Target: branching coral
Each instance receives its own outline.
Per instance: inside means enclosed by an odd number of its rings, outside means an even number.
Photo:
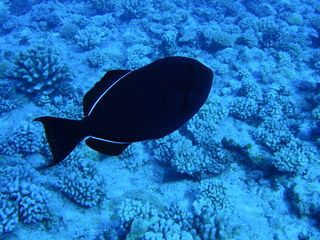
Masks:
[[[30,154],[37,153],[41,153],[47,156],[48,152],[48,147],[46,144],[44,136],[34,124],[26,123],[21,123],[14,131],[9,134],[4,135],[1,143],[0,144],[0,153],[12,156],[13,155],[19,155],[26,156]]]
[[[181,240],[194,240],[193,235],[189,232],[185,230],[183,230],[181,226],[177,223],[175,223],[172,219],[168,219],[162,218],[161,219],[151,226],[145,234],[144,233],[143,239],[146,240],[168,240],[172,239]]]
[[[241,120],[246,121],[256,118],[256,117],[258,113],[259,107],[256,101],[253,99],[248,98],[244,97],[238,97],[231,105],[230,114],[234,117]]]
[[[60,20],[58,16],[58,14],[57,16],[52,8],[46,5],[38,5],[32,9],[32,11],[31,15],[33,19],[37,24],[37,25],[39,28],[44,30],[49,29],[56,27],[60,24]]]
[[[124,11],[123,15],[120,17],[124,20],[130,20],[134,18],[142,18],[152,9],[151,5],[152,1],[148,0],[141,2],[143,1],[135,0],[121,0],[120,2],[122,7]]]
[[[8,77],[16,80],[17,83],[16,88],[20,91],[29,94],[34,94],[38,93],[45,94],[49,95],[55,93],[60,88],[62,81],[68,81],[71,77],[70,72],[67,66],[63,64],[57,53],[51,48],[46,47],[42,46],[38,46],[28,50],[25,52],[21,52],[16,56],[15,61],[15,68],[12,75]]]
[[[292,140],[293,136],[289,130],[284,123],[281,123],[280,119],[272,118],[266,118],[258,128],[254,130],[253,135],[257,141],[268,148],[272,151],[274,152],[281,149],[283,147],[287,144]]]
[[[19,220],[18,213],[18,207],[16,202],[12,201],[8,195],[4,194],[0,194],[0,234],[13,231],[14,227],[15,227]]]
[[[103,196],[102,188],[103,182],[102,178],[98,175],[97,171],[92,164],[85,164],[78,162],[73,166],[69,167],[62,175],[59,185],[59,187],[64,194],[69,198],[80,205],[86,207],[91,207],[95,205],[101,201]]]
[[[228,107],[227,109],[221,100],[222,99],[217,98],[213,99],[208,99],[206,103],[202,107],[199,111],[187,124],[187,129],[192,133],[194,138],[199,146],[203,146],[205,148],[210,147],[211,143],[215,141],[215,133],[218,127],[219,122],[226,118],[229,113]]]
[[[104,39],[106,37],[107,33],[95,26],[88,26],[87,28],[80,30],[79,30],[75,36],[75,40],[77,45],[82,49],[86,51],[91,50],[99,46]]]
[[[100,68],[104,65],[106,64],[106,56],[100,53],[100,51],[97,51],[93,50],[87,55],[87,59],[86,59],[89,66],[89,67],[94,68]]]
[[[148,58],[151,54],[152,53],[152,49],[149,47],[145,45],[141,44],[135,44],[127,49],[128,55],[128,59],[126,65],[128,69],[136,69],[150,63],[150,59]]]
[[[233,46],[238,36],[224,32],[222,30],[216,29],[212,29],[208,28],[203,31],[204,46],[209,50],[215,52],[222,49]]]
[[[129,222],[133,220],[135,218],[139,217],[147,220],[152,218],[158,215],[159,211],[153,206],[149,204],[151,203],[125,198],[118,207],[117,210],[117,216],[121,223]]]
[[[9,166],[7,167],[0,168],[0,182],[1,180],[0,189],[0,232],[9,232],[13,230],[16,224],[20,221],[24,223],[35,223],[49,218],[49,209],[46,201],[48,197],[48,192],[40,185],[33,182],[35,179],[35,174],[32,170],[25,167],[24,168],[17,166]]]
[[[308,167],[310,163],[313,164],[320,161],[317,157],[316,150],[309,147],[304,144],[298,140],[294,140],[278,151],[274,153],[273,160],[273,164],[279,171],[283,172],[287,172],[299,174],[300,173],[304,173]]]
[[[230,203],[228,199],[226,186],[224,186],[222,182],[216,181],[211,179],[207,179],[200,182],[199,190],[199,194],[193,204],[193,207],[196,215],[199,216],[213,212],[216,212],[230,209]]]

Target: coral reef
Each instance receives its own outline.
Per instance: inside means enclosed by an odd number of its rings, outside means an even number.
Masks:
[[[33,8],[31,14],[32,18],[40,29],[44,30],[51,29],[57,27],[61,23],[60,19],[56,13],[55,13],[53,8],[43,4],[44,5],[38,5]]]
[[[259,127],[254,130],[253,135],[256,140],[260,143],[265,146],[269,149],[274,152],[280,149],[288,144],[293,138],[293,137],[290,131],[279,119],[273,118],[267,118],[261,123]]]
[[[222,49],[229,47],[231,47],[235,44],[237,37],[238,36],[230,34],[218,29],[208,28],[203,31],[204,46],[210,51],[215,52]]]
[[[78,31],[74,38],[75,38],[76,43],[82,50],[86,51],[91,50],[98,47],[101,44],[105,37],[106,37],[107,33],[95,26],[89,26],[84,29],[78,30]]]
[[[62,173],[61,179],[58,187],[65,195],[76,203],[82,206],[87,207],[91,207],[101,202],[104,195],[102,191],[103,181],[102,177],[98,173],[93,164],[87,163],[83,163],[78,160],[73,166],[69,166],[64,173]]]
[[[68,22],[63,25],[59,31],[60,32],[60,36],[65,39],[70,39],[70,40],[74,39],[74,38],[77,33],[79,29],[79,28],[76,24]]]
[[[227,195],[226,188],[221,182],[210,179],[205,179],[207,180],[202,180],[200,183],[199,189],[199,193],[196,200],[193,203],[193,207],[196,215],[199,216],[207,214],[212,212],[216,212],[224,210],[228,210],[230,208],[230,204]]]
[[[140,218],[149,219],[154,217],[158,215],[159,213],[157,209],[149,203],[138,200],[128,199],[128,198],[123,200],[117,209],[117,216],[121,223],[129,222],[138,217]]]
[[[232,102],[230,110],[230,114],[234,117],[240,120],[246,121],[256,117],[258,113],[259,109],[259,107],[256,101],[253,99],[248,98],[244,97],[239,97],[233,102]]]
[[[278,151],[274,153],[273,158],[273,163],[276,168],[280,171],[285,172],[300,173],[304,173],[308,167],[312,164],[319,162],[319,160],[316,156],[316,150],[304,144],[297,140],[291,140],[287,145],[283,147]]]
[[[41,133],[36,125],[32,123],[22,123],[13,130],[13,131],[4,135],[1,143],[0,144],[0,150],[1,154],[9,155],[12,156],[17,155],[26,156],[35,153],[41,153],[47,156],[50,156],[48,146],[45,140],[45,136]]]
[[[89,67],[94,68],[100,68],[106,64],[106,57],[98,51],[92,50],[94,51],[89,52],[89,53],[87,57],[87,62],[89,66]]]
[[[37,46],[29,49],[25,52],[20,52],[16,57],[14,62],[15,68],[9,78],[16,80],[17,85],[16,86],[17,90],[30,95],[33,95],[38,93],[50,95],[58,91],[63,83],[71,79],[71,75],[69,69],[66,64],[63,64],[57,53],[51,48],[43,46]]]
[[[0,168],[0,177],[1,181],[0,188],[0,226],[0,233],[12,231],[18,222],[31,223],[39,222],[49,218],[49,209],[46,201],[47,201],[49,195],[46,189],[40,185],[35,183],[36,175],[30,168],[18,166],[8,166]]]
[[[145,1],[133,0],[64,0],[54,1],[32,0],[0,1],[0,118],[2,129],[0,148],[0,238],[7,239],[95,239],[160,239],[202,240],[251,239],[320,239],[319,224],[320,81],[320,4],[316,0],[270,1],[263,0],[229,1],[181,0],[167,1],[149,0]],[[157,59],[172,55],[196,58],[214,71],[214,81],[208,100],[194,117],[178,130],[164,138],[131,144],[120,156],[106,156],[91,149],[82,142],[71,155],[55,167],[33,170],[51,158],[41,126],[29,123],[37,116],[48,115],[79,120],[83,118],[82,97],[108,70],[137,69]],[[105,226],[104,234],[100,226]]]

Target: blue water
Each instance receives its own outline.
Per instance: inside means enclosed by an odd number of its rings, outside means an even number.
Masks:
[[[133,0],[62,0],[52,1],[30,0],[2,0],[0,4],[0,124],[1,128],[0,155],[0,239],[64,239],[109,240],[124,239],[165,240],[294,239],[320,239],[320,173],[319,168],[320,118],[320,3],[315,0],[268,1],[264,0],[233,1],[149,0],[145,1]],[[115,69],[137,69],[165,56],[184,56],[197,59],[212,69],[215,74],[214,81],[208,101],[184,127],[161,139],[135,143],[119,156],[113,157],[99,154],[82,143],[59,165],[46,169],[38,169],[49,163],[52,156],[41,124],[31,121],[35,118],[46,115],[74,119],[82,119],[82,97],[107,71]]]

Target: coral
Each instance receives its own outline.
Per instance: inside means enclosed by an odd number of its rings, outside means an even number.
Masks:
[[[228,108],[223,104],[222,99],[218,98],[214,98],[212,99],[208,99],[204,105],[203,105],[199,111],[187,124],[187,129],[192,133],[196,143],[206,148],[208,146],[215,140],[215,133],[218,126],[219,122],[226,118],[228,116],[229,112]]]
[[[161,36],[161,44],[160,48],[163,53],[163,55],[170,55],[175,54],[178,48],[176,42],[178,35],[178,31],[174,28],[172,28],[168,30],[163,32]]]
[[[88,1],[90,2],[92,6],[96,11],[98,13],[105,13],[109,10],[111,10],[115,8],[115,3],[111,1],[103,0],[92,0]]]
[[[89,25],[91,22],[89,18],[81,15],[73,15],[71,16],[70,17],[70,23],[76,24],[80,29],[84,29],[89,26]]]
[[[304,144],[298,140],[291,140],[287,145],[283,147],[278,151],[273,154],[272,162],[276,169],[282,172],[297,173],[297,174],[305,172],[311,162],[313,164],[319,161],[317,158],[316,150],[309,147]]]
[[[126,21],[136,18],[143,18],[146,14],[150,12],[150,9],[152,9],[151,5],[152,1],[151,0],[147,0],[142,2],[138,0],[121,0],[120,3],[123,10],[123,14],[121,15],[121,19],[124,20],[128,20]]]
[[[272,118],[283,119],[287,119],[291,118],[296,120],[300,118],[300,114],[301,110],[299,110],[300,107],[298,101],[295,100],[295,96],[292,93],[290,89],[285,86],[281,84],[272,84],[267,92],[265,92],[263,99],[263,106],[262,104],[260,115],[263,119],[271,117]]]
[[[320,34],[320,17],[317,15],[313,17],[310,19],[310,22],[312,26],[318,33],[319,36]]]
[[[1,228],[2,232],[9,232],[13,230],[18,221],[25,223],[33,223],[45,220],[49,218],[49,209],[46,200],[48,197],[48,191],[40,185],[33,182],[36,181],[35,172],[26,166],[9,166],[0,168],[0,178],[1,182],[0,187],[0,212]]]
[[[9,196],[6,195],[1,193],[0,196],[0,234],[13,231],[14,227],[15,227],[19,220],[18,213],[18,208],[17,203],[11,200]]]
[[[11,30],[17,26],[17,21],[15,17],[11,16],[10,12],[9,11],[7,6],[6,6],[2,3],[0,3],[0,29],[2,33],[7,33],[11,31]]]
[[[161,163],[163,164],[170,165],[172,159],[174,155],[173,146],[184,138],[183,137],[178,131],[176,131],[162,138],[152,141],[149,142],[149,148],[150,148],[152,152],[152,156],[156,159]]]
[[[320,106],[317,107],[312,110],[312,115],[315,120],[320,120]]]
[[[108,34],[101,29],[95,26],[89,26],[84,29],[79,30],[75,36],[75,40],[77,45],[82,49],[86,51],[91,50],[98,47],[102,42],[106,36]]]
[[[144,66],[150,63],[150,59],[147,57],[151,55],[152,51],[153,50],[149,47],[145,45],[141,44],[134,44],[134,45],[128,48],[127,51],[128,61],[127,59],[126,67],[129,69],[136,69],[140,67]]]
[[[227,169],[231,162],[233,162],[233,158],[231,154],[219,144],[215,138],[215,131],[217,127],[216,123],[227,116],[228,112],[217,99],[213,100],[209,100],[201,109],[198,114],[189,121],[187,128],[190,132],[187,133],[188,137],[191,137],[192,141],[185,136],[182,135],[177,131],[161,139],[156,140],[150,145],[153,152],[153,156],[160,162],[168,165],[169,164],[180,173],[185,173],[191,176],[198,177],[206,173],[213,174],[218,174]]]
[[[174,155],[171,160],[171,164],[177,171],[181,173],[185,173],[191,176],[198,177],[202,177],[205,173],[214,174],[218,174],[222,172],[227,169],[231,162],[233,162],[233,158],[231,154],[219,144],[214,141],[206,144],[211,147],[206,151],[198,146],[192,144],[191,140],[183,138],[173,146]]]
[[[13,29],[18,27],[18,22],[16,18],[12,17],[8,19],[2,26],[2,30],[4,33],[8,33],[13,30]]]
[[[190,140],[185,138],[182,138],[179,142],[174,145],[173,144],[174,156],[171,160],[171,164],[178,172],[182,173],[186,173],[192,176],[195,176],[202,172],[206,171],[206,166],[207,164],[210,160],[203,150],[201,148],[194,146]]]
[[[257,84],[257,83],[251,75],[250,72],[248,77],[243,77],[241,83],[242,85],[240,89],[238,94],[239,96],[243,96],[247,98],[250,98],[256,100],[261,100],[262,98],[262,91],[261,86]],[[240,74],[240,71],[239,72]]]
[[[261,0],[255,1],[257,0],[250,0],[244,2],[244,6],[251,12],[255,15],[259,17],[263,17],[273,15],[277,14],[276,13],[273,9],[270,4]]]
[[[0,113],[6,112],[17,108],[20,105],[18,100],[15,98],[14,97],[14,92],[10,84],[6,83],[7,84],[0,84]],[[1,65],[1,62],[0,64]],[[0,67],[1,69],[1,66]]]
[[[250,29],[254,31],[254,29],[256,29],[258,25],[259,20],[260,19],[255,16],[251,14],[247,13],[241,18],[241,19],[238,23],[238,25],[243,31],[250,30]]]
[[[231,190],[220,181],[213,179],[207,179],[200,182],[199,192],[193,204],[194,213],[195,213],[193,225],[196,231],[198,239],[206,240],[217,239],[249,239],[257,235],[252,229],[249,222],[244,222],[245,219],[239,215],[235,205],[234,206],[231,200]],[[243,207],[241,206],[239,211],[243,211]]]
[[[71,79],[71,75],[69,70],[67,66],[63,64],[57,53],[53,49],[42,46],[36,46],[38,47],[31,48],[25,52],[20,52],[16,57],[14,62],[15,64],[15,68],[12,74],[13,75],[8,77],[17,81],[16,89],[24,93],[32,95],[39,93],[49,95],[54,94],[61,86],[62,82],[67,81]]]
[[[200,183],[199,189],[199,193],[196,199],[193,203],[193,207],[196,215],[199,216],[204,215],[209,213],[218,212],[224,210],[224,211],[231,210],[231,206],[229,201],[228,199],[227,190],[223,183],[212,179],[205,179],[207,180],[202,180]]]
[[[194,177],[201,177],[206,174],[218,174],[227,169],[230,164],[234,160],[231,154],[213,139],[209,142],[202,142],[196,145],[189,139],[175,131],[174,133],[161,139],[156,140],[152,143],[151,148],[153,152],[153,156],[162,163],[168,165],[170,164],[178,172],[187,174]]]
[[[101,176],[97,172],[96,168],[92,164],[86,163],[82,163],[81,161],[77,161],[76,164],[70,166],[66,169],[62,175],[58,186],[61,191],[69,198],[78,204],[85,207],[91,207],[102,201],[103,195],[102,189],[103,185],[103,180]]]
[[[256,32],[252,29],[247,29],[244,33],[243,32],[239,38],[239,42],[242,43],[247,46],[251,48],[254,47],[258,47],[259,43],[259,41],[256,35]]]
[[[143,201],[126,198],[120,204],[117,208],[117,212],[116,214],[121,223],[131,222],[134,218],[139,218],[137,217],[148,220],[158,215],[159,213],[158,209],[153,206],[148,202],[143,202]]]
[[[49,5],[36,5],[32,10],[31,14],[32,18],[37,25],[40,29],[45,30],[57,27],[61,22],[59,17],[55,13],[53,8],[48,6]]]
[[[259,127],[254,130],[253,133],[254,138],[260,143],[265,146],[273,152],[280,150],[280,149],[288,144],[293,138],[292,134],[284,123],[284,122],[279,119],[273,118],[266,118],[259,126]]]
[[[224,32],[221,30],[209,28],[207,29],[205,29],[202,33],[204,42],[204,46],[209,50],[213,52],[215,52],[222,49],[233,46],[238,36]]]
[[[68,22],[70,23],[65,23],[61,28],[59,32],[60,32],[60,36],[63,38],[71,40],[74,39],[75,36],[79,29],[79,28],[76,24],[72,23]]]
[[[282,119],[283,117],[282,113],[283,114],[281,105],[277,102],[274,101],[270,101],[270,102],[264,105],[261,105],[261,109],[259,113],[259,117],[260,117],[264,120],[270,118],[278,119]]]
[[[310,61],[316,73],[320,75],[320,51],[316,51],[313,55]]]
[[[19,208],[19,220],[25,223],[34,223],[48,218],[48,211],[47,206],[46,199],[48,199],[45,188],[32,183],[25,182],[21,182],[19,189],[19,195],[17,199]]]
[[[131,171],[135,171],[146,165],[148,160],[148,157],[146,153],[144,153],[143,148],[143,144],[139,142],[138,143],[134,143],[132,144],[127,148],[125,150],[119,157],[122,161],[124,164],[125,168],[130,170]]]
[[[259,107],[257,103],[254,99],[243,97],[239,97],[234,101],[233,101],[230,107],[230,114],[234,117],[240,120],[244,121],[256,118],[259,110]]]
[[[193,236],[190,232],[183,230],[179,224],[174,222],[172,219],[168,219],[162,218],[159,221],[152,225],[144,235],[142,239],[145,240],[169,240],[173,239],[178,240],[194,240]]]
[[[93,50],[87,55],[87,59],[86,59],[89,66],[89,67],[94,68],[101,68],[106,63],[106,59],[105,55],[104,55],[100,53],[102,52]]]
[[[1,154],[11,155],[9,156],[18,155],[26,156],[34,153],[41,153],[45,155],[49,154],[48,146],[44,136],[36,125],[31,123],[22,123],[12,131],[4,135],[2,140],[0,144],[0,150]]]
[[[0,113],[6,112],[17,108],[17,104],[16,103],[11,101],[12,100],[5,99],[0,96]]]
[[[223,147],[221,143],[216,141],[211,143],[211,148],[207,149],[207,153],[209,157],[209,161],[206,162],[205,165],[204,171],[213,174],[219,174],[228,169],[231,163],[235,161],[235,159],[232,153]]]
[[[261,37],[259,40],[260,43],[263,48],[280,48],[283,44],[284,39],[283,38],[283,34],[281,31],[279,26],[273,21],[268,18],[267,18],[260,20],[259,26],[259,30],[261,33]]]
[[[41,96],[38,101],[37,104],[44,107],[44,109],[50,113],[50,115],[57,117],[73,119],[79,119],[79,120],[83,118],[82,111],[82,100],[80,96],[70,97],[65,97],[58,96],[53,98],[48,98],[48,96]],[[63,108],[59,107],[61,106],[65,106]]]
[[[10,12],[16,15],[22,15],[28,12],[32,7],[32,5],[34,5],[40,2],[42,0],[11,0],[9,6],[10,8]]]

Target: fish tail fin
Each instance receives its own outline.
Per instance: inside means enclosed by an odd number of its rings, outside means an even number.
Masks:
[[[73,120],[51,117],[46,116],[44,117],[37,118],[32,121],[38,121],[42,123],[45,129],[46,136],[52,153],[53,157],[52,161],[47,167],[53,166],[57,164],[67,157],[72,151],[81,141],[86,136],[86,132],[83,123],[83,121],[79,120]]]

